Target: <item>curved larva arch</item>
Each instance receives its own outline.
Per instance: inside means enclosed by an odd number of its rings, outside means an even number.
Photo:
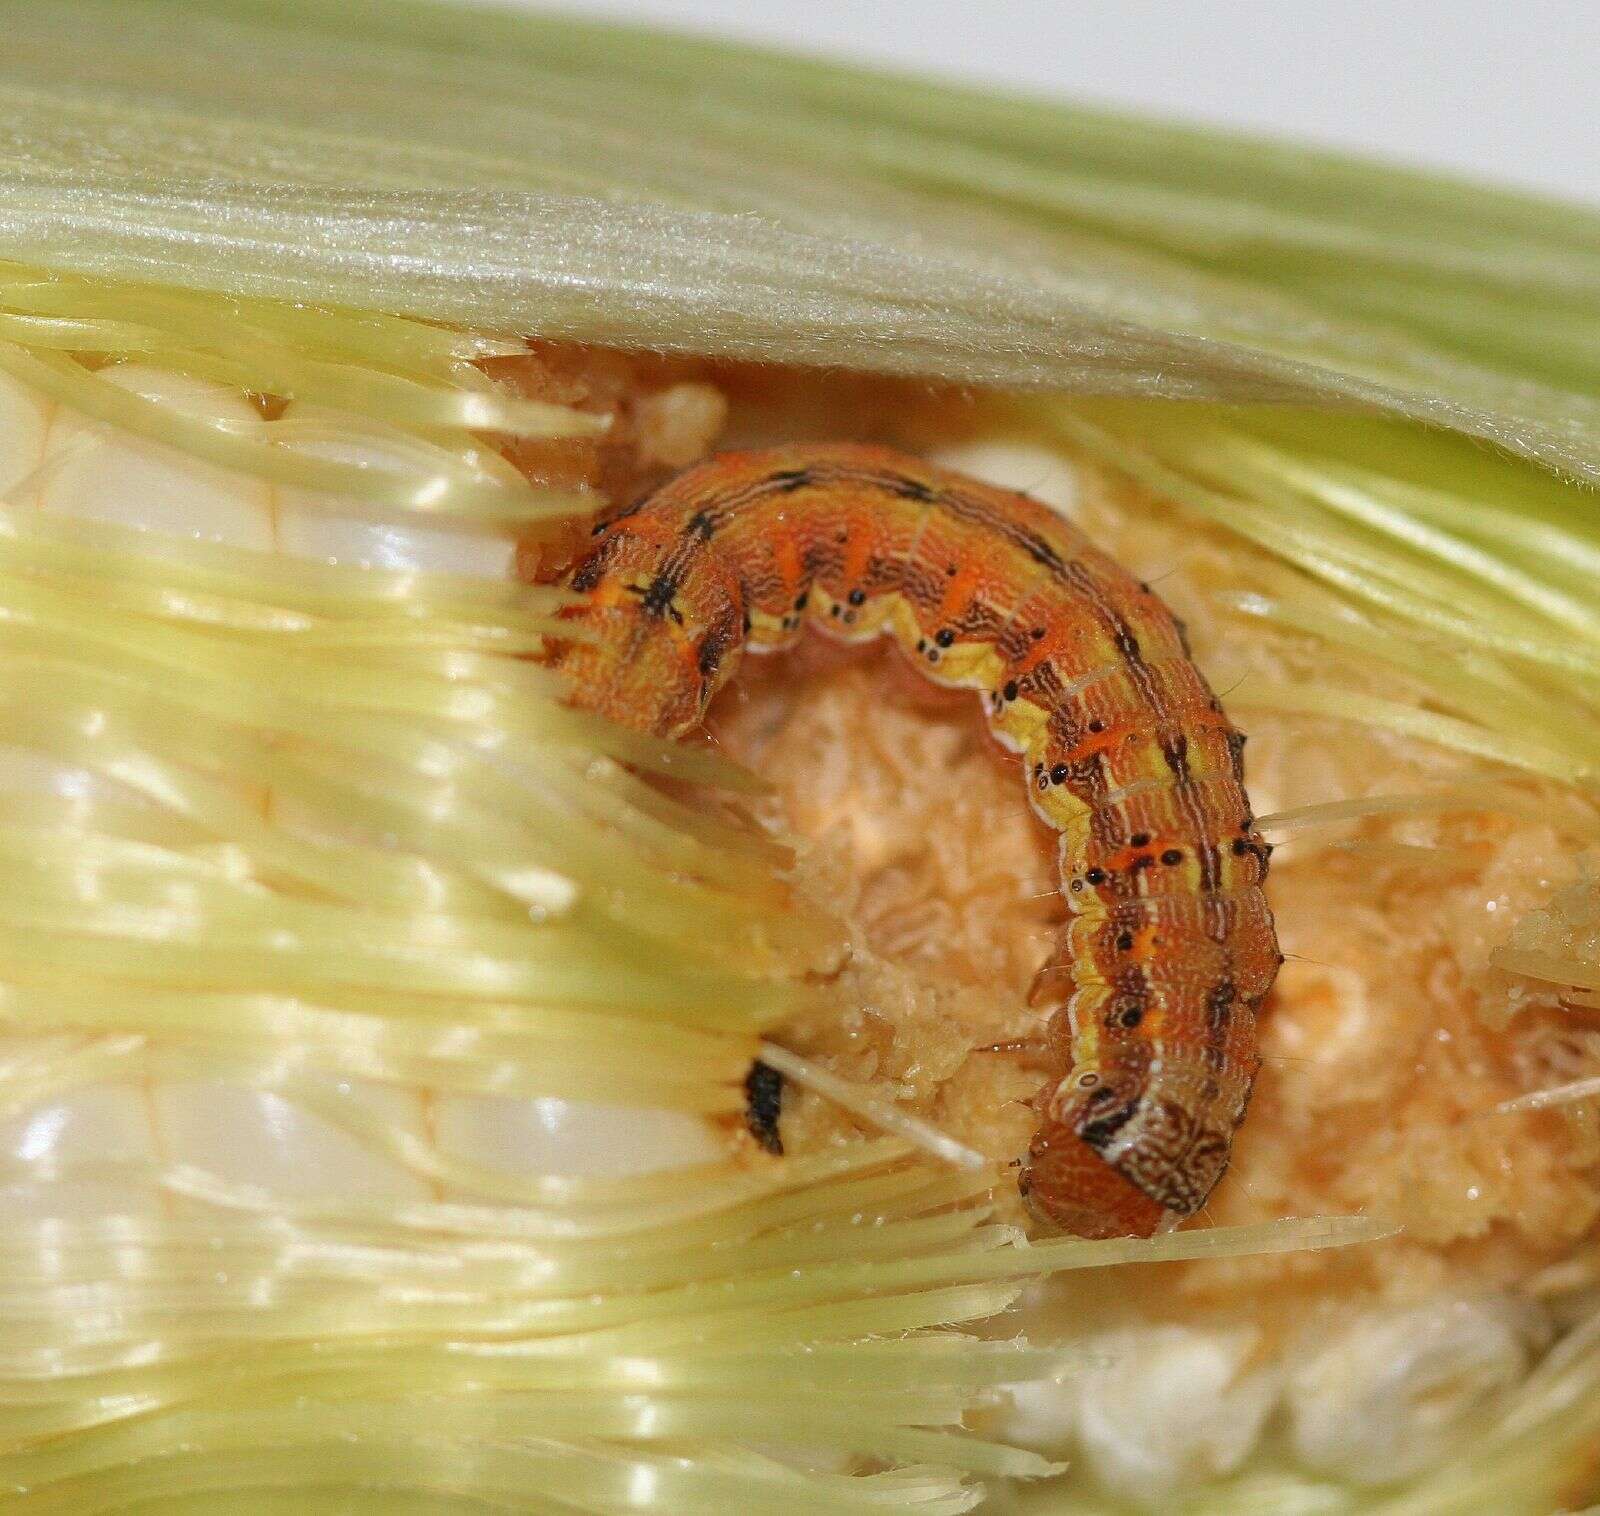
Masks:
[[[1241,739],[1190,658],[1181,627],[1156,595],[1040,502],[882,448],[838,444],[723,455],[684,472],[641,503],[602,519],[566,582],[584,598],[567,615],[595,635],[554,651],[578,704],[657,735],[680,736],[696,726],[745,650],[779,651],[809,627],[850,643],[888,636],[932,682],[979,693],[991,733],[1022,759],[1032,807],[1061,833],[1061,884],[1071,917],[1038,983],[1052,1007],[1042,1042],[1048,1078],[1035,1103],[1040,1120],[1019,1184],[1037,1214],[1080,1235],[1146,1234],[1202,1205],[1223,1171],[1257,1071],[1255,1015],[1281,960],[1262,888],[1268,858],[1242,788]]]

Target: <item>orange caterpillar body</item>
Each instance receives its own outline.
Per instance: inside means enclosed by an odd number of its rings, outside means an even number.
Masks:
[[[1050,1077],[1034,1103],[1040,1120],[1019,1183],[1035,1214],[1080,1236],[1146,1235],[1201,1206],[1222,1174],[1258,1068],[1256,1013],[1281,960],[1262,885],[1268,862],[1242,784],[1241,739],[1189,657],[1181,627],[1157,596],[1041,503],[879,447],[803,445],[719,457],[688,470],[636,505],[601,521],[567,581],[585,600],[566,613],[599,635],[594,642],[562,644],[556,656],[580,704],[636,728],[671,737],[693,730],[745,650],[786,648],[808,624],[851,643],[889,635],[932,682],[980,691],[993,736],[1023,758],[1032,806],[1059,834],[1060,877],[1071,918],[1036,984],[1061,990],[1041,1044]]]

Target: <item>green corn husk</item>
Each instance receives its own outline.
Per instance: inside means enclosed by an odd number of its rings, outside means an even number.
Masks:
[[[107,1078],[229,1079],[283,1094],[464,1201],[293,1204],[177,1166],[155,1175],[167,1212],[17,1228],[0,1242],[0,1488],[16,1511],[965,1511],[979,1500],[1095,1516],[1112,1508],[1037,1456],[960,1428],[1005,1382],[1073,1371],[1058,1352],[966,1336],[1042,1271],[1363,1242],[1382,1223],[1343,1217],[1116,1244],[1026,1243],[984,1209],[994,1179],[888,1137],[753,1175],[725,1164],[644,1180],[541,1180],[453,1163],[348,1097],[338,1080],[653,1105],[731,1117],[760,1039],[808,1005],[805,972],[838,950],[831,923],[797,908],[780,882],[784,850],[651,788],[642,773],[748,790],[753,780],[705,752],[656,744],[570,712],[529,662],[560,601],[553,592],[442,575],[332,567],[42,516],[0,500],[0,648],[8,738],[119,783],[140,803],[59,797],[0,807],[0,1110]],[[1261,560],[1264,586],[1229,610],[1319,639],[1331,653],[1326,683],[1241,686],[1231,703],[1387,727],[1506,767],[1466,803],[1560,812],[1574,840],[1594,842],[1600,749],[1600,217],[1530,198],[1277,145],[627,28],[399,0],[15,0],[0,62],[0,373],[84,417],[271,484],[337,493],[377,511],[518,532],[596,502],[529,486],[482,438],[592,435],[596,417],[507,398],[473,366],[531,334],[676,352],[864,369],[995,388],[1000,421],[1135,479]],[[1580,1328],[1458,1459],[1402,1488],[1363,1493],[1264,1464],[1186,1499],[1185,1512],[1549,1513],[1590,1499],[1600,1357]],[[264,442],[114,387],[85,358],[124,358],[313,406],[395,446],[393,470],[329,462],[313,420]],[[1502,958],[1526,984],[1595,989],[1600,965],[1532,928]],[[318,842],[273,824],[240,786],[330,823]],[[391,846],[338,840],[353,823]]]

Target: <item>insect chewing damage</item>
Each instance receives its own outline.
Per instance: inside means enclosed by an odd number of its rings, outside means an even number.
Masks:
[[[590,599],[565,613],[599,633],[594,642],[559,644],[554,660],[569,676],[574,702],[656,735],[680,736],[698,724],[748,644],[766,652],[788,646],[807,622],[848,641],[888,633],[933,683],[978,692],[996,738],[1024,758],[1036,812],[1065,835],[1061,884],[1071,918],[1041,978],[1072,989],[1056,1002],[1045,1042],[1056,1051],[1018,1188],[1046,1222],[1086,1235],[1149,1234],[1169,1216],[1198,1209],[1222,1171],[1256,1071],[1254,1015],[1280,960],[1262,891],[1268,851],[1251,829],[1239,762],[1242,743],[1190,659],[1181,628],[1155,595],[1038,502],[879,448],[839,444],[727,455],[693,467],[606,524],[566,581]],[[776,1150],[783,1082],[760,1064],[746,1080],[751,1134]],[[1110,991],[1112,1011],[1088,1015]]]

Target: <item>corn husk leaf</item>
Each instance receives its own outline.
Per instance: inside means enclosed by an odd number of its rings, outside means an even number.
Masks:
[[[497,329],[797,362],[843,363],[994,384],[1376,406],[1464,431],[1589,480],[1600,479],[1596,297],[1600,292],[1600,218],[1526,197],[1370,167],[1340,158],[619,27],[434,4],[133,0],[23,0],[9,8],[0,87],[5,192],[0,197],[0,251],[105,278],[158,278],[219,293],[306,298]]]

